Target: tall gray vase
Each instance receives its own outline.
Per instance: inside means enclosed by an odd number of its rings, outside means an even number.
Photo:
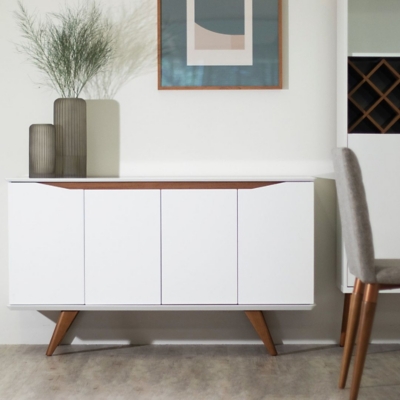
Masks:
[[[55,176],[55,130],[53,124],[34,124],[29,127],[29,178],[50,178]]]
[[[86,177],[87,173],[87,130],[86,103],[83,99],[75,98],[60,98],[54,101],[54,123],[56,135],[56,176],[69,177]]]

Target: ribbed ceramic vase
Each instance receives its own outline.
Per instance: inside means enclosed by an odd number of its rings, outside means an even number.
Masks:
[[[56,135],[56,176],[69,177],[86,177],[87,163],[87,130],[86,103],[83,99],[75,98],[59,98],[54,103],[54,123]]]
[[[50,178],[55,176],[56,145],[54,124],[32,124],[29,129],[29,178]]]

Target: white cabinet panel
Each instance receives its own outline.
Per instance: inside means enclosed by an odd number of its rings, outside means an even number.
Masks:
[[[314,191],[312,182],[290,182],[249,190],[245,189],[239,190],[238,199],[238,254],[239,304],[313,304],[314,246]]]
[[[160,190],[86,190],[85,195],[85,244],[86,248],[85,261],[86,292],[85,294],[86,304],[160,304],[160,207]]]
[[[10,304],[84,304],[84,263],[83,210],[83,190],[68,190],[35,183],[9,183],[9,249],[10,283]]]
[[[313,303],[313,247],[314,243],[313,182],[290,182],[254,189],[221,189],[116,189],[111,184],[109,189],[90,190],[64,189],[33,182],[14,182],[9,184],[10,305],[54,305],[123,306],[180,305],[184,306],[219,305],[295,305]]]
[[[400,135],[360,134],[351,134],[348,139],[350,148],[354,151],[358,158],[361,167],[369,210],[374,243],[375,255],[376,259],[400,259],[400,181],[399,177],[400,165],[400,158],[399,154],[400,144]]]
[[[237,304],[237,190],[162,190],[162,304]]]

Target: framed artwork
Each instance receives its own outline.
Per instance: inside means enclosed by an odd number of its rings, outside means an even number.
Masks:
[[[158,88],[162,90],[193,89],[282,89],[282,0],[158,0]]]

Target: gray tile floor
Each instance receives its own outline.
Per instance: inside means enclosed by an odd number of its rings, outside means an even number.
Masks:
[[[128,346],[121,347],[105,346],[60,346],[52,357],[45,357],[46,346],[0,346],[0,400],[51,399],[148,399],[203,400],[225,399],[231,400],[292,399],[348,399],[349,393],[348,387],[344,390],[337,389],[341,350],[338,346],[295,346],[289,345],[277,346],[279,357],[269,357],[262,346]],[[400,345],[372,345],[366,363],[359,399],[400,399]]]

